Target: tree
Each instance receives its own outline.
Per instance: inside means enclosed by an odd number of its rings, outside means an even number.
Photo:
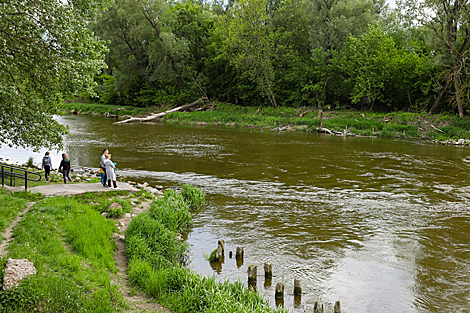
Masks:
[[[263,93],[266,96],[273,107],[277,107],[276,97],[273,90],[274,78],[273,60],[275,51],[274,44],[273,31],[268,27],[267,0],[241,0],[228,11],[226,15],[222,17],[217,29],[221,33],[222,43],[221,50],[230,61],[230,63],[243,73],[243,75],[255,82]]]
[[[445,83],[429,113],[434,113],[440,100],[453,81],[455,97],[460,118],[464,116],[462,97],[464,90],[470,87],[468,84],[462,85],[462,73],[465,69],[466,60],[470,52],[470,1],[466,0],[427,0],[420,3],[421,12],[425,12],[424,24],[430,27],[440,42],[438,47],[444,57],[446,68],[444,72],[445,79]]]
[[[370,26],[369,31],[358,38],[351,36],[343,54],[340,65],[352,86],[352,102],[355,103],[362,101],[370,105],[370,111],[372,111],[376,102],[379,101],[390,106],[392,102],[391,98],[385,96],[387,90],[394,89],[406,82],[412,81],[411,76],[415,75],[414,70],[421,61],[417,55],[412,55],[403,50],[396,47],[393,39],[384,32],[380,27]]]
[[[11,146],[32,147],[37,150],[42,147],[53,148],[62,148],[62,136],[66,133],[66,128],[58,123],[52,116],[58,113],[58,109],[63,100],[76,94],[83,89],[92,93],[93,76],[105,66],[104,57],[105,46],[102,42],[95,39],[93,33],[87,28],[89,21],[94,18],[96,10],[104,8],[104,0],[73,0],[69,1],[53,0],[26,0],[22,1],[0,1],[0,143]]]
[[[385,0],[311,0],[306,2],[306,7],[310,15],[310,28],[309,26],[310,42],[313,49],[321,48],[328,53],[332,51],[341,50],[348,39],[350,35],[358,36],[367,31],[369,25],[377,23],[378,14],[383,10]]]

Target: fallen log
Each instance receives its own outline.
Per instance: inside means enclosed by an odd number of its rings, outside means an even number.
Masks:
[[[303,117],[304,115],[308,113],[313,112],[313,109],[309,110],[308,110],[300,114],[299,117]]]
[[[316,130],[319,132],[323,132],[328,133],[332,135],[334,135],[334,133],[328,129],[326,128],[321,127],[317,127]]]
[[[437,128],[431,124],[431,127],[436,130],[442,133],[443,133],[445,132]]]
[[[206,98],[202,98],[192,103],[188,104],[156,114],[151,114],[150,116],[138,118],[139,117],[132,117],[128,119],[117,122],[113,124],[118,124],[132,122],[136,121],[141,122],[146,122],[155,120],[163,118],[166,114],[185,110],[194,106],[207,100]]]

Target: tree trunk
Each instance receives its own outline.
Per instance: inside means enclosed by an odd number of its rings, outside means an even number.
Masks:
[[[440,90],[436,99],[428,113],[429,114],[434,114],[440,102],[448,87],[450,82],[450,76],[447,76],[446,78],[446,82],[443,88]]]
[[[460,68],[457,64],[454,53],[451,48],[451,56],[453,65],[454,77],[454,85],[456,94],[456,98],[459,115],[460,117],[464,117],[464,115],[461,98],[460,81]]]
[[[131,117],[128,119],[113,123],[115,124],[119,124],[131,122],[136,121],[144,122],[151,121],[163,118],[166,114],[184,110],[194,106],[199,103],[205,103],[203,102],[207,100],[206,98],[202,98],[192,103],[188,104],[172,109],[159,113],[150,115],[150,116],[139,118],[135,117]]]

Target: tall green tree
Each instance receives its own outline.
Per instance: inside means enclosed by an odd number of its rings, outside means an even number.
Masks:
[[[233,66],[239,70],[243,75],[256,83],[258,87],[268,99],[270,103],[273,107],[277,107],[276,97],[274,93],[274,76],[273,59],[275,55],[274,36],[272,29],[268,26],[269,22],[269,17],[267,13],[267,8],[268,2],[265,0],[241,0],[235,5],[222,17],[218,26],[218,31],[222,40],[220,50]]]
[[[378,17],[385,5],[385,0],[307,0],[305,3],[306,10],[309,12],[310,20],[309,32],[312,49],[322,48],[326,52],[341,50],[348,39],[350,35],[358,36],[367,31],[369,25],[377,23]]]
[[[96,10],[104,8],[105,0],[72,0],[68,1],[52,0],[26,0],[22,1],[0,1],[0,143],[12,146],[31,147],[38,149],[42,147],[61,148],[62,137],[66,132],[66,128],[58,123],[52,116],[58,113],[58,108],[64,99],[76,95],[79,91],[86,90],[92,94],[93,76],[105,66],[104,59],[105,46],[102,42],[95,39],[94,35],[88,28],[88,24],[95,16]]]
[[[390,92],[391,90],[400,91],[408,93],[410,89],[400,88],[401,85],[409,86],[413,84],[417,77],[421,75],[417,67],[426,68],[426,62],[422,60],[417,54],[412,55],[401,48],[396,47],[392,37],[384,32],[380,27],[374,26],[370,26],[369,31],[361,36],[357,37],[351,36],[341,59],[340,64],[347,80],[352,86],[351,95],[351,99],[353,103],[357,103],[362,102],[369,105],[371,112],[378,101],[390,108],[393,104],[393,96],[394,92]],[[423,88],[421,85],[414,88]]]
[[[444,67],[443,73],[445,78],[445,83],[431,109],[430,113],[434,112],[443,95],[452,84],[454,88],[454,97],[460,118],[464,116],[464,112],[463,95],[469,90],[470,84],[466,83],[462,84],[466,77],[463,73],[466,69],[466,61],[470,52],[470,1],[466,0],[428,0],[417,3],[418,9],[422,14],[420,19],[423,24],[431,28],[438,40],[433,47],[440,52],[438,57]]]

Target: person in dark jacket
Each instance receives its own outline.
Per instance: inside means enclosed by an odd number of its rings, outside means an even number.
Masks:
[[[48,153],[47,151],[44,156],[42,162],[42,167],[45,171],[45,180],[48,181],[49,181],[50,176],[50,172],[52,169],[52,162],[49,151]]]
[[[59,172],[61,168],[63,171],[63,177],[65,185],[67,182],[67,180],[68,178],[71,183],[72,181],[69,174],[70,174],[71,164],[70,166],[70,161],[65,153],[63,153],[62,156],[63,159],[62,160],[59,167]]]

